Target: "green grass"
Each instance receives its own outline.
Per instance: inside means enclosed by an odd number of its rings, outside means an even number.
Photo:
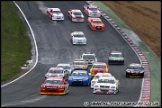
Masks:
[[[18,14],[18,10],[17,8],[12,1],[2,1],[1,4],[1,82],[7,81],[9,79],[15,75],[21,72],[21,71],[20,67],[24,65],[28,59],[29,60],[31,58],[31,54],[30,49],[31,51],[31,46],[29,37],[27,35],[27,30],[19,15]]]

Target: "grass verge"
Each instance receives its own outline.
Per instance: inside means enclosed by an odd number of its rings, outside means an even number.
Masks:
[[[26,60],[28,60],[31,58],[31,54],[30,49],[31,51],[31,45],[29,37],[27,35],[27,30],[19,15],[18,14],[18,10],[12,1],[2,1],[1,4],[1,60],[1,82],[7,81],[7,80],[11,78],[15,75],[21,72],[20,66],[24,66],[22,65],[26,63]]]

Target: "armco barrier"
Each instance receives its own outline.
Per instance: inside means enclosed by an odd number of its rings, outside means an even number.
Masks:
[[[138,103],[144,103],[140,105],[138,105],[134,106],[137,107],[142,107],[146,106],[146,103],[150,103],[150,69],[149,64],[146,58],[139,48],[133,43],[131,39],[129,39],[129,38],[116,23],[107,15],[101,10],[100,11],[102,15],[116,30],[131,47],[135,52],[139,58],[140,60],[140,61],[144,67],[145,74],[142,82],[141,92],[140,97]],[[92,1],[87,1],[88,5],[89,4],[95,5]]]

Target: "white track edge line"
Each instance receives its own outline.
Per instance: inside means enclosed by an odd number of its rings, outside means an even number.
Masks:
[[[20,11],[24,18],[27,24],[28,25],[32,35],[34,42],[36,53],[36,61],[33,67],[28,71],[24,74],[12,81],[8,83],[1,85],[1,88],[6,86],[20,79],[26,75],[32,70],[34,69],[37,64],[38,60],[38,51],[36,42],[34,33],[25,15],[21,9],[17,4],[15,1],[13,1],[16,6]]]

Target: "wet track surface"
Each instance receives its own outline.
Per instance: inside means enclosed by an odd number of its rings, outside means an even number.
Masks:
[[[27,3],[26,1],[19,1],[15,2],[18,4],[24,13],[28,20],[34,32],[36,41],[38,48],[38,63],[35,68],[31,72],[21,79],[5,87],[1,88],[1,105],[8,106],[45,106],[45,107],[49,106],[53,107],[60,106],[85,106],[82,104],[86,101],[90,102],[93,101],[119,101],[117,102],[126,101],[138,101],[140,94],[142,79],[131,79],[125,77],[125,70],[129,63],[135,62],[139,63],[140,62],[137,56],[131,48],[107,21],[102,17],[101,18],[105,24],[106,28],[104,32],[96,31],[92,31],[87,24],[87,16],[84,12],[85,19],[85,23],[77,23],[73,22],[69,19],[67,11],[72,8],[80,9],[83,13],[83,9],[84,4],[88,4],[84,1],[69,1],[71,2],[63,1],[37,2],[31,1]],[[125,65],[109,65],[109,72],[117,78],[120,82],[120,92],[115,95],[96,95],[92,93],[92,89],[88,86],[70,86],[69,94],[62,96],[58,96],[40,95],[39,90],[40,86],[44,80],[44,76],[48,70],[51,66],[55,66],[59,63],[72,63],[73,60],[79,58],[82,53],[85,52],[90,51],[95,53],[99,61],[107,63],[108,57],[108,53],[117,47],[119,50],[124,52],[125,58]],[[53,21],[47,16],[46,11],[44,7],[57,7],[61,9],[65,17],[65,21]],[[80,30],[84,32],[87,38],[87,45],[72,45],[70,38],[70,33],[77,30]]]

